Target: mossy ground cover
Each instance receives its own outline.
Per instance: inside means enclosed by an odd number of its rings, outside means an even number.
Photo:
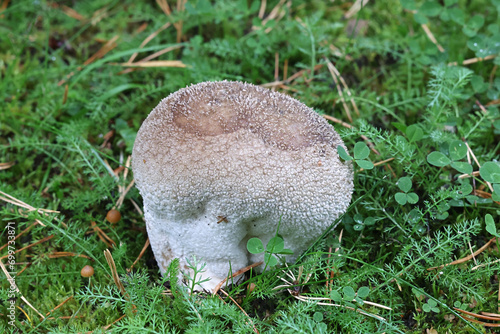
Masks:
[[[183,1],[0,1],[0,188],[1,211],[0,258],[2,262],[0,297],[0,333],[81,333],[86,332],[167,333],[493,333],[499,325],[499,246],[497,241],[500,206],[500,4],[499,0],[372,1],[361,7],[360,2],[281,0]],[[292,95],[328,119],[344,139],[349,152],[341,152],[342,158],[355,160],[355,192],[350,210],[296,264],[277,264],[261,275],[247,275],[244,284],[224,288],[218,295],[196,294],[174,280],[178,271],[174,263],[162,278],[148,244],[140,196],[134,185],[129,159],[138,127],[153,107],[166,95],[192,83],[227,79],[249,82]],[[109,209],[119,209],[122,218],[114,224],[105,220]],[[81,276],[81,269],[90,264],[95,272],[90,278]]]

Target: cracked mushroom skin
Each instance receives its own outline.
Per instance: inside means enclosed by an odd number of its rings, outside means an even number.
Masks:
[[[278,228],[285,241],[285,247],[295,251],[287,260],[293,260],[305,250],[340,216],[345,212],[351,200],[353,189],[353,172],[351,162],[342,162],[337,152],[337,145],[346,146],[330,124],[310,108],[290,96],[246,83],[223,81],[200,83],[180,90],[163,99],[142,124],[134,144],[132,166],[137,186],[144,200],[144,211],[149,239],[161,272],[165,272],[171,260],[178,258],[183,271],[188,270],[186,259],[195,256],[207,265],[202,277],[212,279],[201,286],[205,289],[212,289],[229,274],[255,262],[263,260],[263,254],[250,254],[246,248],[247,239],[258,237],[266,244],[275,234]]]

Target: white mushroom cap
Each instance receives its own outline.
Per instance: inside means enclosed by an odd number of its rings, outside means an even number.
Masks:
[[[353,172],[351,162],[341,162],[337,152],[337,145],[345,146],[340,137],[327,122],[310,108],[286,95],[246,83],[222,81],[201,83],[180,90],[163,99],[142,124],[134,144],[132,165],[137,186],[144,200],[144,208],[149,238],[160,269],[164,273],[173,258],[179,258],[183,271],[187,268],[185,258],[194,255],[207,264],[205,276],[213,278],[203,288],[212,288],[230,273],[262,259],[262,255],[250,255],[246,249],[247,239],[258,236],[266,243],[276,232],[279,223],[279,232],[284,238],[286,247],[295,251],[291,259],[299,255],[335,221],[348,208],[353,190]]]

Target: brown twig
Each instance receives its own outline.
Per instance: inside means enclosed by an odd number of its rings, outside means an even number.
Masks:
[[[104,255],[109,266],[112,274],[112,278],[115,284],[118,288],[121,294],[128,299],[129,298],[121,281],[118,274],[114,260],[109,250],[107,248],[104,252]]]
[[[366,4],[370,1],[368,0],[356,0],[355,2],[350,8],[344,15],[344,19],[348,19],[355,15],[360,11],[362,7],[366,6]]]
[[[103,327],[104,330],[107,330],[108,329],[113,325],[124,318],[125,316],[126,318],[126,314],[123,315],[114,321],[110,324]]]
[[[91,226],[94,232],[98,235],[99,239],[107,245],[107,247],[111,247],[109,248],[116,246],[116,243],[93,221],[91,221]]]
[[[73,298],[73,296],[71,296],[67,298],[62,302],[58,305],[48,312],[47,311],[46,316],[48,316],[56,310],[62,306],[67,302]]]
[[[429,271],[437,269],[440,269],[450,265],[454,265],[466,262],[468,261],[482,252],[489,247],[490,244],[496,241],[496,237],[492,238],[484,245],[475,252],[463,258],[453,261],[449,263],[434,267],[428,268],[426,269]]]
[[[340,124],[345,127],[350,129],[355,127],[351,125],[336,118],[332,116],[326,115],[322,115],[324,118],[333,122]],[[380,153],[376,150],[374,145],[366,136],[362,135],[361,136],[361,137],[375,154],[380,155]]]
[[[7,269],[1,260],[0,261],[0,266],[10,284],[10,289],[15,291],[16,292],[21,296],[20,298],[43,319],[45,318],[35,307],[31,305],[31,304],[22,294],[17,286],[15,282],[15,279],[11,277],[11,276]]]
[[[438,49],[441,53],[445,52],[444,48],[438,43],[435,37],[431,31],[430,30],[427,24],[421,24],[421,26],[426,34],[433,44],[435,44]]]
[[[131,272],[136,263],[139,261],[144,254],[147,249],[147,248],[150,244],[149,238],[148,237],[140,253],[136,259],[133,263],[130,268],[127,269],[128,272]]]
[[[237,271],[230,276],[230,278],[233,278],[238,276],[253,268],[258,266],[262,264],[264,262],[260,261],[258,262],[243,268]],[[227,281],[228,277],[226,277],[217,285],[212,293],[212,295],[214,295],[219,291],[223,284]]]
[[[66,252],[60,251],[62,252],[51,252],[53,253],[46,255],[50,258],[54,258],[69,257],[80,257],[89,259],[93,259],[87,255],[70,252]]]
[[[172,23],[168,22],[165,24],[147,37],[141,43],[139,47],[140,48],[142,48],[147,44],[154,38],[162,31],[169,27],[171,24]],[[132,63],[134,61],[138,54],[138,52],[134,52],[136,53],[132,54],[128,61],[128,63]]]
[[[121,66],[134,68],[135,67],[140,68],[161,67],[172,67],[185,68],[186,66],[182,61],[176,60],[159,60],[155,61],[140,62],[132,63],[120,63]]]
[[[468,65],[483,61],[494,59],[497,56],[495,55],[489,55],[483,58],[478,57],[465,60],[460,64],[462,65]],[[459,64],[456,62],[452,62],[448,63],[448,66],[456,66]]]
[[[267,0],[262,0],[261,3],[261,5],[259,9],[258,17],[261,19],[263,19],[263,17],[264,17],[267,4]]]
[[[482,319],[486,320],[490,320],[499,321],[500,319],[498,316],[488,316],[482,315],[467,311],[454,307],[453,309],[463,314],[464,314]],[[465,319],[472,322],[480,324],[487,327],[500,327],[500,323],[490,323],[484,322],[471,318],[465,316],[461,316]]]
[[[54,235],[50,235],[46,237],[31,244],[22,248],[16,250],[14,253],[15,254],[22,251],[30,248],[38,244],[42,243],[51,239],[55,236]],[[10,255],[7,255],[0,257],[0,259],[3,259],[8,257]]]
[[[470,147],[467,142],[468,141],[464,141],[464,142],[467,147],[467,149],[470,154],[479,168],[481,167],[481,166],[475,155]],[[485,181],[489,188],[491,192],[493,192],[493,188],[491,183],[486,181]]]
[[[14,241],[16,240],[20,237],[25,233],[27,232],[33,227],[39,223],[37,222],[35,222],[33,223],[21,232],[17,234],[13,240],[10,241]],[[10,243],[8,242],[1,247],[0,246],[0,251],[4,248]]]
[[[333,279],[335,272],[330,266],[330,261],[332,252],[332,248],[330,247],[328,252],[327,267],[328,269],[326,273],[327,278],[326,279],[326,289],[328,292],[329,288],[329,286],[330,284],[332,288],[333,286]],[[342,239],[343,233],[343,228],[340,232],[339,237],[339,244],[340,244]],[[341,247],[337,247],[334,252],[337,253],[340,248]]]
[[[96,60],[101,58],[106,54],[117,46],[116,41],[119,37],[119,35],[115,35],[114,37],[107,42],[94,54],[86,60],[83,64],[83,66],[79,66],[76,71],[78,71],[82,70],[85,66],[90,64]],[[76,72],[72,72],[67,75],[65,79],[63,79],[58,82],[58,86],[60,86],[66,83],[75,73]]]
[[[223,290],[219,290],[228,297],[243,313],[248,319],[253,328],[253,331],[258,334],[259,334],[259,332],[256,327],[251,318],[250,317],[240,305],[226,292]],[[222,300],[222,298],[218,297]]]

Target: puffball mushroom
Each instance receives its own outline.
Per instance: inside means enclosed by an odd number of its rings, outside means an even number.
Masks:
[[[287,260],[293,260],[311,245],[349,206],[353,190],[353,172],[351,163],[341,161],[337,152],[337,145],[346,146],[331,125],[310,108],[290,96],[246,83],[222,81],[200,83],[180,90],[163,99],[150,114],[139,129],[133,149],[132,164],[137,186],[143,198],[145,219],[151,246],[162,274],[166,271],[170,261],[178,257],[182,271],[189,271],[186,259],[195,256],[207,265],[201,278],[212,278],[201,286],[205,289],[212,289],[225,277],[249,264],[263,260],[263,254],[250,254],[246,248],[247,240],[253,237],[260,238],[265,244],[279,231],[285,242],[285,247],[295,251]]]

